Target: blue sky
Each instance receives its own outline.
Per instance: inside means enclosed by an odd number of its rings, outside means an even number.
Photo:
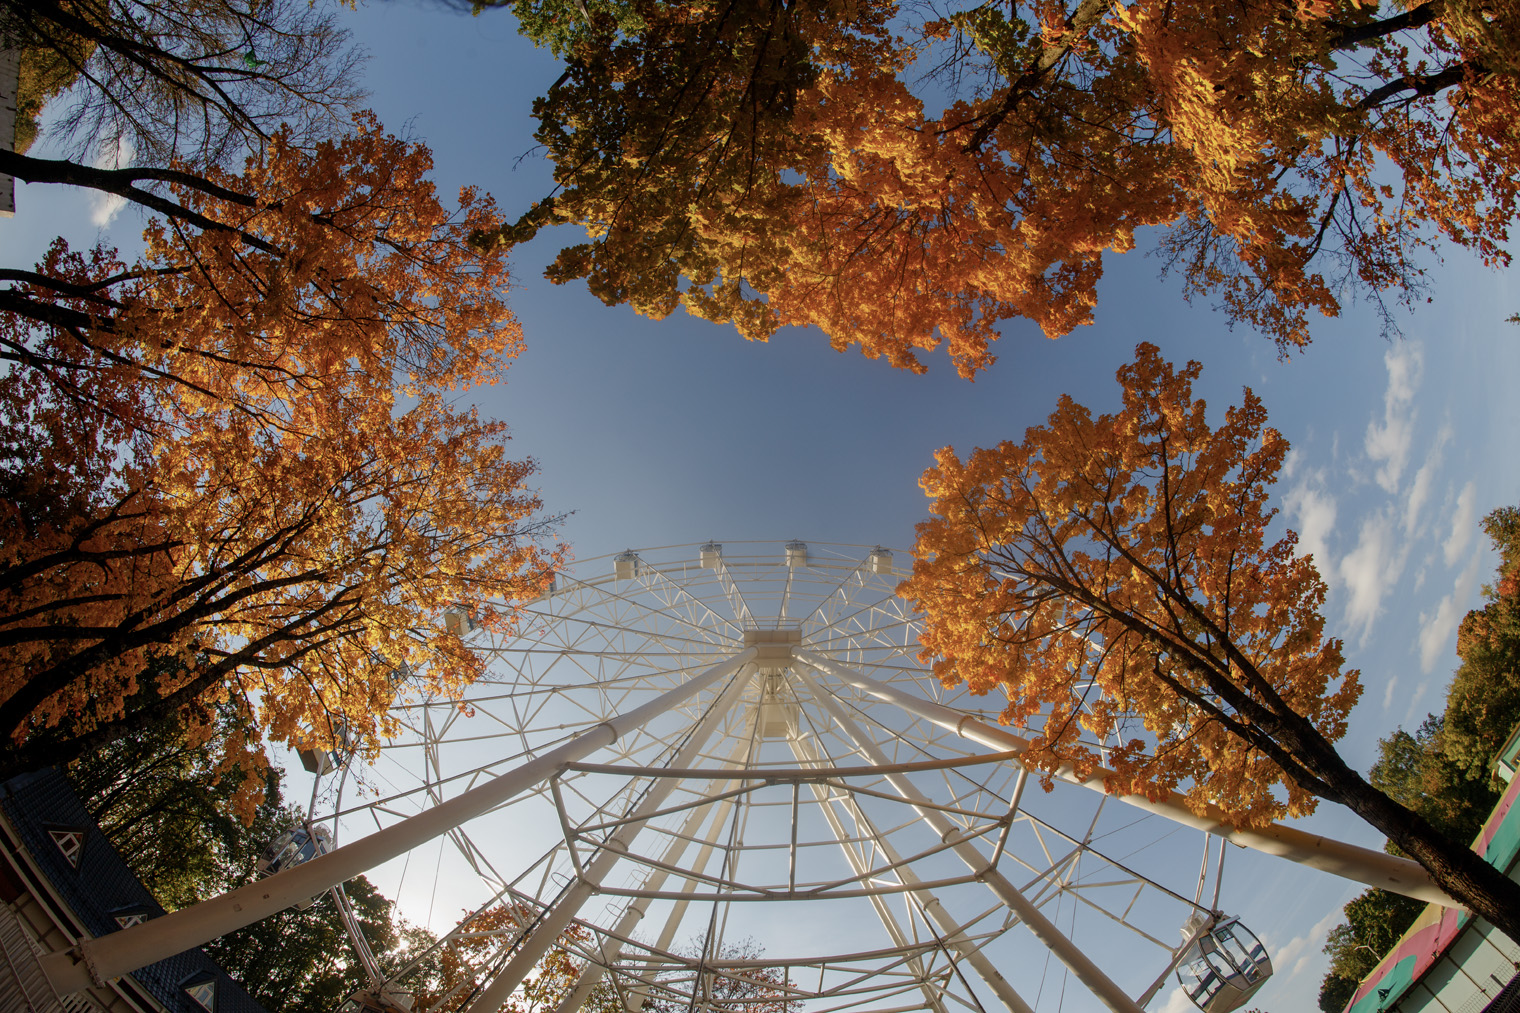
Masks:
[[[719,539],[795,538],[908,547],[926,505],[916,481],[938,446],[968,448],[1022,435],[1068,393],[1098,411],[1118,404],[1114,373],[1142,339],[1174,359],[1199,358],[1212,413],[1238,401],[1242,385],[1254,388],[1294,450],[1276,500],[1329,581],[1328,628],[1343,639],[1367,686],[1343,752],[1365,771],[1379,736],[1439,708],[1453,666],[1455,623],[1476,604],[1494,563],[1477,521],[1495,507],[1520,503],[1520,476],[1513,441],[1520,428],[1520,329],[1503,321],[1520,307],[1516,273],[1489,270],[1459,252],[1432,268],[1432,302],[1397,318],[1405,337],[1386,339],[1366,306],[1316,325],[1314,345],[1285,361],[1264,337],[1228,327],[1206,304],[1186,305],[1176,280],[1158,280],[1158,262],[1137,253],[1109,261],[1094,325],[1052,343],[1024,324],[1006,327],[997,364],[973,384],[958,379],[944,356],[933,357],[927,376],[912,376],[850,352],[836,354],[816,331],[784,330],[766,345],[746,343],[732,330],[677,315],[659,323],[601,304],[578,286],[552,287],[540,275],[565,231],[545,234],[515,254],[512,304],[526,330],[527,348],[502,386],[479,393],[480,408],[512,425],[514,453],[538,458],[547,509],[572,512],[561,532],[583,560],[627,547]],[[530,104],[559,74],[552,57],[517,38],[511,17],[499,11],[474,18],[433,5],[376,3],[347,16],[370,58],[366,83],[381,121],[432,146],[441,190],[474,183],[492,192],[510,217],[548,192],[549,167],[532,149]],[[1312,1008],[1324,962],[1318,950],[1353,886],[1252,856],[1232,854],[1225,898],[1273,946],[1280,972],[1259,1003],[1277,1012]],[[0,225],[9,265],[35,259],[48,238],[61,232],[77,245],[93,241],[111,209],[57,188],[21,186],[16,217]],[[1325,806],[1310,827],[1377,847],[1382,839],[1348,815]],[[141,224],[129,210],[108,221],[114,240],[128,246]]]

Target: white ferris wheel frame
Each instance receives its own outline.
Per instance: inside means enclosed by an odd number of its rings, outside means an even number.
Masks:
[[[654,997],[718,1011],[743,1003],[722,997],[773,979],[758,969],[784,969],[784,997],[811,1012],[1036,1008],[1003,974],[1013,936],[1026,932],[1107,1010],[1140,1013],[1183,950],[1143,918],[1142,895],[1201,912],[1208,850],[1192,900],[1099,849],[1103,773],[1058,772],[1057,783],[1098,793],[1086,825],[1063,830],[1029,808],[1023,739],[989,720],[981,701],[940,685],[917,658],[916,619],[893,591],[902,575],[887,549],[793,542],[668,546],[586,561],[549,594],[522,607],[517,634],[508,640],[483,627],[468,634],[492,672],[459,697],[403,700],[394,711],[404,728],[371,769],[370,797],[349,806],[341,789],[327,818],[351,838],[366,819],[374,829],[311,861],[218,898],[49,957],[45,965],[58,990],[108,978],[257,920],[446,834],[459,860],[488,888],[477,910],[510,903],[530,916],[500,932],[469,1013],[494,1013],[553,946],[566,947],[582,970],[556,1013],[573,1013],[601,981],[634,1013]],[[1209,835],[1428,900],[1444,898],[1415,863],[1277,826],[1243,832],[1172,798],[1121,800]],[[821,954],[724,952],[725,931],[757,902],[856,905],[875,923],[876,945]],[[1105,921],[1156,947],[1162,974],[1145,990],[1121,987],[1053,917],[1064,903],[1073,926]],[[498,870],[502,827],[524,827],[549,811],[559,837],[525,869]],[[678,935],[699,908],[708,912],[700,950],[680,951]],[[361,956],[378,986],[407,968],[381,969],[353,925]]]

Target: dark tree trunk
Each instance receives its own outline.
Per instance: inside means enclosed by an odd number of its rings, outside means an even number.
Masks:
[[[1512,940],[1520,943],[1520,885],[1472,850],[1468,843],[1449,839],[1425,819],[1374,787],[1349,765],[1308,720],[1296,715],[1283,726],[1279,737],[1330,790],[1325,796],[1348,807],[1429,872],[1434,883],[1470,910],[1495,925]]]

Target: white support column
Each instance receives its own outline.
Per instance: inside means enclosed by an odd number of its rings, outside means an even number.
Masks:
[[[735,798],[730,797],[721,803],[700,849],[689,871],[697,876],[703,874],[717,846],[716,842],[726,827],[736,804]],[[653,947],[654,951],[669,952],[690,903],[686,896],[675,902]],[[625,1008],[631,1013],[638,1013],[649,1000],[650,992],[649,984],[654,981],[658,970],[652,966],[643,977],[644,984],[631,989],[625,999]],[[689,895],[694,892],[700,882],[694,878],[687,878],[681,892]]]
[[[1139,1007],[999,871],[989,866],[989,861],[971,841],[962,838],[963,830],[938,811],[903,773],[885,773],[883,777],[895,791],[912,805],[924,821],[981,880],[1072,973],[1102,1004],[1115,1013],[1144,1013]],[[889,761],[876,743],[864,734],[834,698],[819,687],[801,666],[794,666],[795,675],[808,689],[818,704],[826,711],[871,763],[887,767]],[[810,656],[798,651],[799,658],[807,666],[814,667]]]
[[[1178,792],[1171,792],[1156,801],[1140,795],[1112,795],[1116,800],[1228,840],[1233,843],[1345,878],[1426,902],[1452,907],[1462,906],[1432,882],[1428,872],[1413,861],[1276,824],[1256,829],[1238,828],[1228,823],[1217,807],[1209,806],[1204,815],[1194,814]],[[996,751],[1026,751],[1029,741],[1001,727],[873,680],[859,672],[809,652],[797,650],[795,656],[820,672],[972,741]],[[1105,794],[1104,781],[1112,772],[1100,767],[1088,778],[1080,778],[1068,764],[1055,773],[1056,778]]]
[[[612,833],[593,859],[585,865],[580,876],[561,896],[535,927],[531,935],[520,942],[506,965],[467,1008],[464,1013],[496,1013],[542,957],[557,941],[581,907],[595,893],[606,876],[623,856],[643,826],[660,808],[679,782],[676,777],[656,777],[625,823]],[[679,769],[691,765],[700,755],[708,740],[743,692],[751,678],[736,678],[707,711],[668,765]]]
[[[646,912],[647,898],[636,897],[631,899],[615,927],[613,934],[606,939],[600,949],[601,959],[599,963],[589,962],[582,968],[575,986],[556,1007],[554,1013],[578,1013],[608,967],[619,958],[623,947],[623,940],[630,937]],[[694,806],[678,835],[667,848],[661,859],[662,866],[675,867],[712,809],[710,804]],[[642,889],[650,893],[659,892],[669,875],[669,868],[654,868],[646,879]],[[722,816],[731,805],[717,805],[718,817],[711,832],[715,837],[723,823]],[[729,758],[730,764],[736,763],[749,745],[745,739]],[[716,784],[712,792],[720,795],[736,785],[737,780]]]
[[[911,893],[919,902],[926,917],[934,922],[944,944],[969,964],[1013,1013],[1027,1013],[1030,1009],[1002,974],[969,938],[931,890],[918,888]],[[904,885],[915,886],[920,880],[887,840],[883,838],[857,803],[851,798],[844,803],[858,829],[869,834]],[[846,842],[850,835],[830,800],[827,786],[814,781],[811,786],[823,814],[853,872],[862,876],[868,871],[860,857]],[[911,942],[896,920],[882,896],[873,894],[869,898],[881,922],[896,946],[906,949]],[[928,1008],[944,1013],[943,999],[923,977],[921,958],[913,958],[909,967],[918,975]],[[796,738],[790,743],[795,756],[804,767],[821,765],[821,761]]]
[[[452,799],[307,862],[193,906],[96,939],[82,940],[73,950],[48,954],[42,958],[47,975],[61,997],[177,954],[262,919],[346,881],[382,863],[403,854],[500,805],[549,776],[564,765],[583,758],[737,672],[756,655],[752,647],[694,677],[634,710],[615,716],[554,749]]]

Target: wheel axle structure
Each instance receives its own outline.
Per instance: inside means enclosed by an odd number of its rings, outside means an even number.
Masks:
[[[526,605],[510,638],[455,616],[456,627],[488,662],[488,673],[456,697],[400,698],[393,713],[402,728],[372,763],[355,760],[325,777],[312,818],[337,840],[335,850],[227,895],[44,959],[60,994],[195,945],[367,872],[410,919],[426,918],[446,944],[468,938],[480,965],[467,991],[436,1000],[439,1007],[496,1013],[552,951],[566,955],[574,980],[544,1013],[575,1013],[597,995],[596,1008],[829,1013],[833,1011],[1105,1009],[1136,1013],[1159,993],[1188,940],[1177,929],[1216,915],[1224,839],[1429,900],[1442,898],[1414,863],[1279,827],[1244,833],[1171,800],[1115,799],[1103,794],[1100,773],[1084,780],[1066,770],[1045,789],[1018,760],[1026,741],[995,723],[1002,702],[941,685],[919,658],[919,620],[895,591],[902,557],[876,546],[715,542],[626,552],[582,562],[548,594]],[[406,954],[379,959],[376,989],[406,978]]]

